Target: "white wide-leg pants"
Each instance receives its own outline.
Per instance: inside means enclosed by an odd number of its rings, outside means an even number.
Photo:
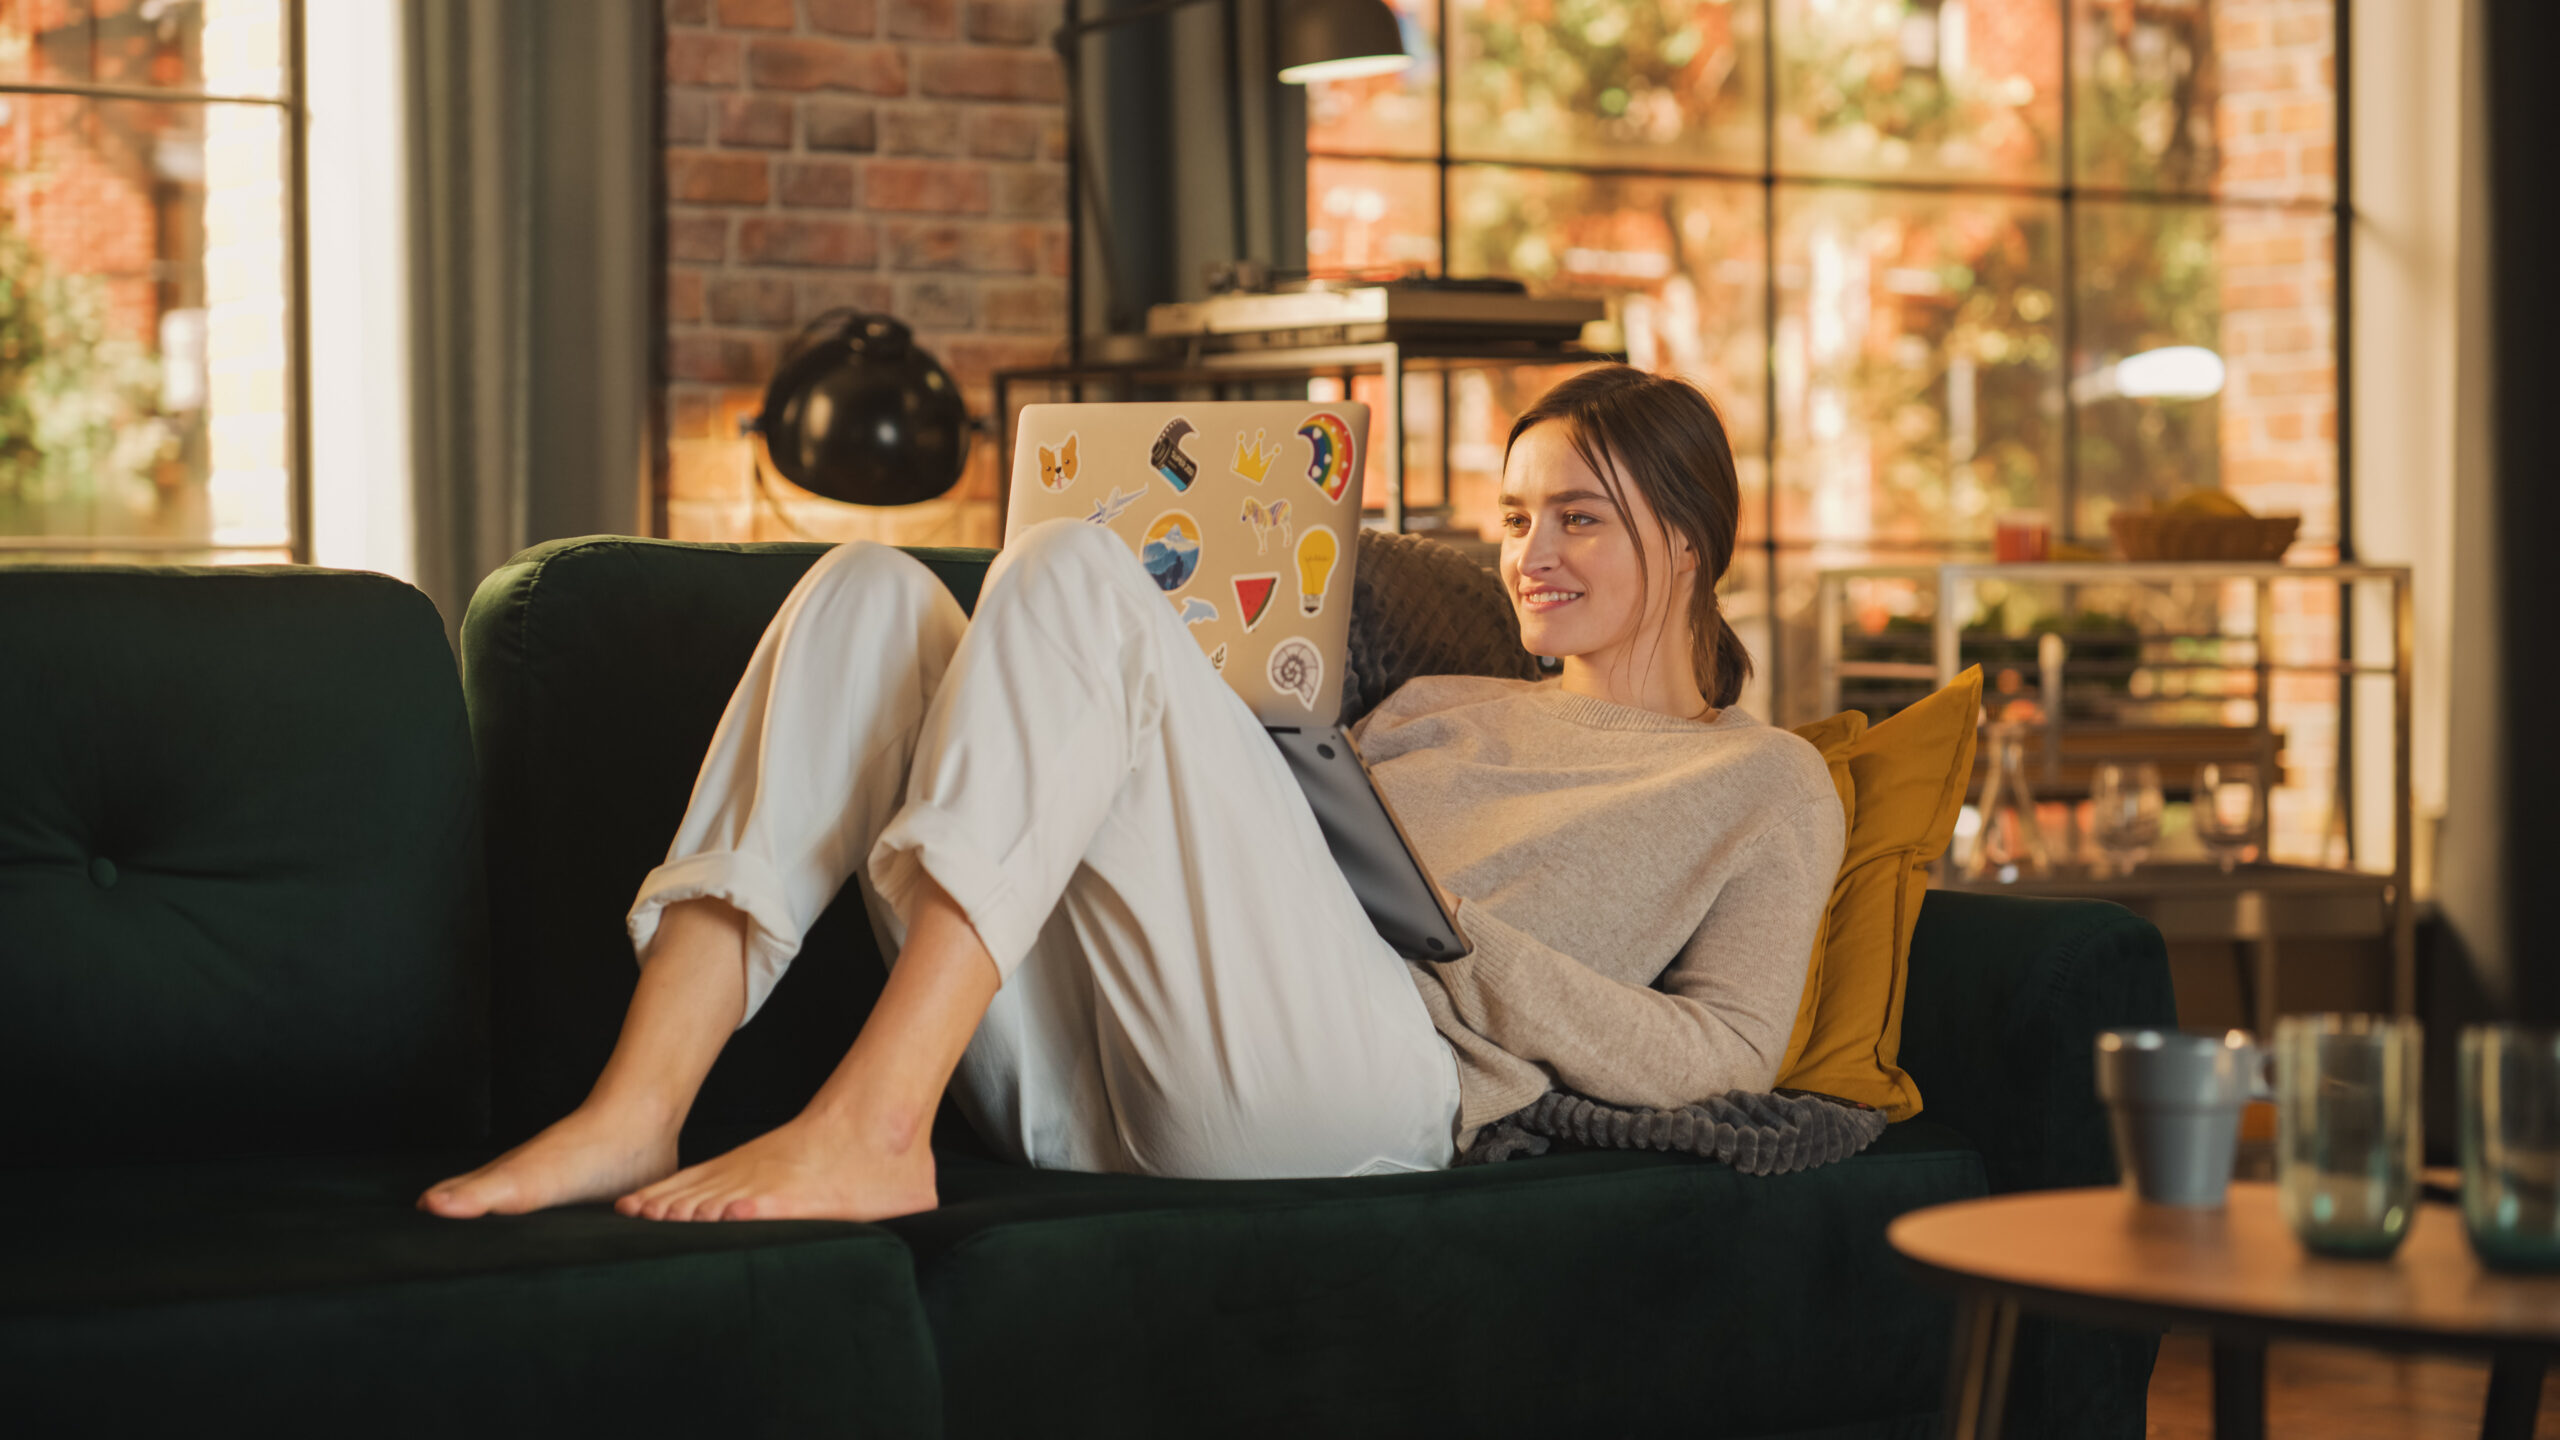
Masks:
[[[953,1079],[962,1111],[997,1152],[1032,1166],[1208,1178],[1319,1176],[1447,1166],[1459,1103],[1455,1065],[1398,958],[1376,934],[1331,856],[1285,761],[1249,709],[1213,670],[1137,559],[1108,532],[1063,519],[1029,530],[994,563],[972,622],[922,564],[889,546],[849,542],[820,558],[771,621],[719,725],[667,860],[645,879],[626,925],[644,965],[665,904],[717,894],[750,918],[747,1015],[752,1018],[846,878],[857,878],[884,955],[896,956],[920,877],[928,874],[965,910],[1003,980]]]

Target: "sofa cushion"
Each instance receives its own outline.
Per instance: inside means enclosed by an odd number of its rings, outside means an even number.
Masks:
[[[1847,1426],[1935,1409],[1946,1365],[1946,1303],[1904,1277],[1884,1245],[1887,1221],[1921,1205],[1984,1193],[1978,1160],[1951,1132],[1914,1120],[1858,1158],[1810,1171],[1754,1179],[1712,1162],[1642,1153],[1580,1152],[1442,1173],[1315,1180],[1215,1182],[1035,1171],[952,1158],[942,1165],[940,1210],[888,1223],[913,1245],[942,1363],[950,1435],[1665,1434],[1752,1436]]]
[[[701,544],[606,536],[555,541],[523,551],[479,586],[463,626],[463,673],[485,794],[491,875],[493,1084],[496,1136],[512,1142],[565,1113],[584,1096],[609,1052],[638,973],[622,920],[648,871],[664,860],[721,713],[773,613],[827,546],[813,543]],[[886,978],[858,892],[847,888],[813,927],[774,997],[724,1052],[698,1100],[682,1143],[687,1160],[706,1158],[790,1118],[844,1054]],[[988,551],[916,552],[966,606],[974,603]]]
[[[410,1208],[422,1187],[486,1154],[427,1154],[326,1162],[288,1161],[20,1172],[0,1203],[0,1413],[25,1434],[719,1434],[899,1436],[935,1434],[940,1405],[933,1357],[905,1246],[878,1227],[814,1222],[680,1226],[626,1219],[601,1206],[468,1222],[442,1221]]]
[[[471,750],[454,662],[439,615],[420,592],[381,575],[291,567],[0,566],[0,922],[0,1165],[471,1143],[482,1127],[484,914]]]
[[[1843,856],[1809,971],[1807,989],[1777,1082],[1876,1106],[1897,1122],[1918,1113],[1923,1102],[1919,1086],[1898,1062],[1913,936],[1928,883],[1928,868],[1949,845],[1971,772],[1982,681],[1976,666],[1949,685],[1871,728],[1854,711],[1800,728],[1796,733],[1821,749],[1850,820]]]

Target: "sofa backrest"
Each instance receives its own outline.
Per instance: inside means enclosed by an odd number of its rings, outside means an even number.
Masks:
[[[463,624],[463,677],[481,770],[490,862],[494,1119],[498,1140],[511,1141],[559,1117],[583,1098],[610,1050],[638,971],[622,921],[645,875],[665,858],[720,716],[766,625],[796,582],[828,547],[812,543],[703,544],[599,535],[547,543],[522,552],[480,584]],[[886,976],[857,891],[847,888],[811,930],[778,992],[726,1050],[697,1100],[685,1141],[688,1154],[738,1142],[792,1116],[845,1053]],[[913,551],[969,606],[974,605],[990,551]]]
[[[474,1142],[485,1130],[483,879],[467,726],[452,653],[431,602],[386,576],[297,567],[0,566],[0,1165],[386,1149]]]

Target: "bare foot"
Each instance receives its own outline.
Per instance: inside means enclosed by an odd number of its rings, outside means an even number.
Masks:
[[[835,1219],[872,1221],[933,1209],[938,1203],[932,1155],[921,1137],[903,1154],[888,1153],[850,1139],[843,1129],[806,1114],[709,1162],[693,1166],[619,1199],[614,1207],[624,1215],[657,1220]]]
[[[478,1170],[440,1182],[421,1195],[417,1208],[448,1218],[468,1218],[491,1214],[518,1214],[549,1207],[610,1198],[669,1175],[676,1167],[676,1134],[673,1127],[648,1124],[582,1107]]]

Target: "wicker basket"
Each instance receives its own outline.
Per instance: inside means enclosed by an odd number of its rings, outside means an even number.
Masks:
[[[2129,561],[2197,561],[2268,562],[2280,559],[2293,540],[2301,524],[2300,516],[2247,517],[2119,511],[2108,518],[2115,545]]]

